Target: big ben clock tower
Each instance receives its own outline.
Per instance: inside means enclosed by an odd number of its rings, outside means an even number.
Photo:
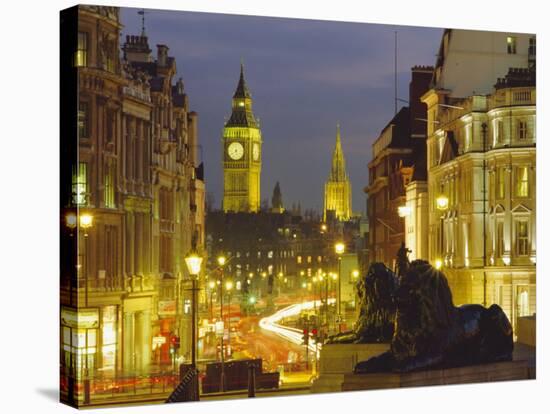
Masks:
[[[241,63],[240,78],[232,100],[232,112],[229,120],[225,123],[222,140],[223,156],[224,184],[223,212],[258,212],[260,205],[261,143],[262,145],[261,133],[258,122],[255,118],[252,111],[252,98],[244,79],[244,69]]]

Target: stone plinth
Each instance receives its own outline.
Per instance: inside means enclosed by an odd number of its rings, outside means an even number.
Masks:
[[[311,392],[316,393],[332,392],[341,391],[345,374],[351,374],[357,362],[366,360],[373,356],[380,354],[389,349],[389,343],[373,343],[369,344],[324,344],[320,352],[319,367],[319,377],[312,383]]]
[[[409,387],[477,383],[516,380],[529,379],[528,361],[522,360],[520,361],[515,361],[486,364],[455,368],[431,370],[400,374],[396,373],[356,374],[345,374],[341,389],[343,391],[351,391]]]

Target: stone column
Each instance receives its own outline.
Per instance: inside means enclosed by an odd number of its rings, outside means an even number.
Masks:
[[[148,309],[136,313],[135,343],[136,363],[136,371],[144,373],[147,373],[149,368],[151,356],[151,311]]]
[[[123,371],[126,373],[132,373],[134,369],[134,354],[135,350],[134,335],[135,324],[133,312],[124,312],[123,339]]]

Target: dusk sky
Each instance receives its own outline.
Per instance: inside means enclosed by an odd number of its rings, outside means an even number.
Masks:
[[[213,194],[217,209],[222,205],[222,151],[221,140],[224,121],[231,113],[231,99],[237,85],[241,58],[244,62],[246,80],[253,98],[254,115],[260,119],[263,139],[261,197],[270,201],[275,181],[280,182],[285,207],[290,208],[293,203],[301,202],[302,209],[314,208],[322,212],[324,184],[329,174],[337,122],[340,122],[343,149],[352,186],[354,212],[364,213],[366,196],[362,190],[368,182],[368,163],[371,159],[371,145],[394,114],[394,32],[398,31],[398,97],[407,100],[411,66],[417,65],[434,65],[443,29],[260,17],[174,11],[146,10],[146,31],[156,59],[156,44],[165,44],[170,48],[169,55],[175,57],[179,77],[183,78],[191,109],[199,114],[199,140],[203,150],[207,191]],[[123,34],[141,34],[141,17],[136,12],[140,9],[121,8]]]

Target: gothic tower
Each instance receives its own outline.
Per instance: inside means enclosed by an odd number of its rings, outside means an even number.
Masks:
[[[273,191],[272,200],[272,209],[271,211],[276,213],[280,213],[284,212],[283,202],[282,197],[282,191],[281,193],[279,182],[277,181]]]
[[[232,112],[229,120],[225,123],[222,140],[224,181],[223,186],[224,190],[222,207],[224,212],[257,212],[260,208],[260,199],[261,149],[262,141],[259,121],[256,120],[252,111],[252,98],[245,81],[243,64],[241,64],[240,78],[235,92],[232,99]]]
[[[345,169],[345,160],[341,144],[340,131],[340,127],[337,123],[336,145],[333,154],[331,171],[328,179],[325,184],[324,213],[323,217],[325,221],[332,216],[338,220],[345,221],[351,219],[351,183]]]

